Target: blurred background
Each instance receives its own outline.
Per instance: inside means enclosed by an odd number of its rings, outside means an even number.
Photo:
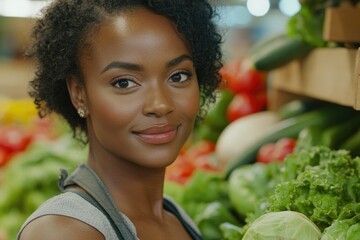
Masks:
[[[219,14],[216,22],[220,29],[224,37],[223,49],[225,61],[235,58],[240,58],[245,55],[250,46],[257,40],[268,35],[284,31],[289,17],[299,11],[300,7],[298,0],[211,0]],[[27,82],[33,77],[33,69],[31,63],[24,58],[24,54],[29,46],[31,41],[30,36],[31,29],[34,23],[34,19],[40,14],[40,9],[46,6],[52,0],[0,0],[0,96],[13,97],[18,98],[27,96]]]

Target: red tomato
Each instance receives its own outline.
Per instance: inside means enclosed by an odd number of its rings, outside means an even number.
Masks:
[[[268,163],[272,161],[272,155],[275,149],[275,143],[266,143],[268,144],[264,144],[259,150],[257,156],[257,162],[266,163]]]
[[[238,93],[240,94],[236,94],[230,103],[227,110],[227,118],[229,122],[232,122],[237,119],[244,116],[257,112],[261,110],[261,108],[258,101],[257,100],[254,95],[246,93]]]
[[[165,175],[165,179],[169,181],[173,181],[181,184],[185,184],[192,174],[195,169],[195,166],[182,154],[180,154],[174,162],[174,163],[167,167]]]
[[[196,169],[199,169],[207,171],[215,171],[215,172],[223,170],[216,158],[214,153],[207,153],[209,154],[202,155],[198,157],[195,161],[194,166],[195,164]]]
[[[282,138],[277,141],[275,145],[275,149],[272,155],[273,160],[282,161],[284,160],[286,156],[292,153],[293,153],[294,149],[296,145],[296,140],[291,138]]]
[[[206,155],[215,151],[215,143],[211,141],[207,140],[202,140],[200,141],[195,143],[188,148],[185,153],[189,161],[193,161],[197,158],[202,155]]]
[[[278,142],[265,144],[259,149],[257,156],[257,162],[268,163],[276,161],[283,161],[287,155],[292,154],[296,145],[296,140],[291,138],[283,138],[276,141]]]
[[[261,91],[255,94],[255,98],[256,98],[259,105],[260,111],[265,110],[267,109],[268,105],[268,96],[266,91],[264,90],[265,91]]]
[[[255,93],[264,90],[266,87],[266,77],[265,73],[260,72],[250,67],[246,66],[239,60],[235,60],[230,62],[223,67],[219,72],[225,82],[225,86],[234,93],[240,93],[244,92],[249,93]]]
[[[215,143],[211,141],[207,140],[202,140],[198,142],[197,142],[189,148],[185,154],[186,154],[188,160],[192,162],[194,164],[195,168],[199,168],[205,170],[214,171],[218,170],[219,166],[216,166],[215,159],[213,159],[215,150]]]
[[[0,148],[0,168],[6,165],[6,164],[10,159],[10,154],[6,151],[4,149]]]
[[[23,129],[19,126],[6,126],[0,129],[0,147],[2,148],[11,154],[25,150],[30,143],[32,138],[30,133]]]
[[[255,93],[261,91],[265,89],[266,85],[264,74],[256,71],[257,70],[251,69],[247,69],[247,70],[240,72],[237,78],[235,78],[236,81],[231,85],[233,85],[231,89],[236,93],[246,92],[249,93]]]

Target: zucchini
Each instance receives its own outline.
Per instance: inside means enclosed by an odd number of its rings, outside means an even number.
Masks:
[[[260,139],[247,149],[231,161],[225,170],[225,178],[228,178],[234,169],[244,165],[253,163],[256,161],[256,157],[257,153],[261,146],[265,144],[270,142],[274,142],[284,137],[294,137],[296,138],[300,131],[305,128],[310,126],[317,125],[321,125],[325,127],[335,124],[348,118],[353,116],[357,112],[351,108],[338,105],[331,105],[318,109],[307,112],[298,116],[286,119],[274,124],[273,128],[269,132],[264,138]]]
[[[351,156],[354,157],[360,157],[360,129],[359,129],[344,142],[340,147],[340,149],[344,149],[350,151]]]
[[[298,135],[295,151],[297,152],[304,148],[307,148],[312,146],[316,146],[321,144],[321,136],[323,132],[325,129],[325,127],[321,125],[311,125],[313,126],[309,126],[301,130]]]
[[[322,133],[321,138],[321,142],[320,144],[328,147],[332,149],[338,149],[343,142],[347,139],[355,132],[359,129],[360,125],[360,116],[359,114],[350,119],[346,119],[345,121],[335,125],[327,129]]]
[[[314,47],[310,44],[297,37],[291,38],[285,35],[282,38],[278,38],[265,46],[257,50],[252,56],[253,65],[256,70],[263,71],[269,71],[280,67],[285,65],[293,60],[301,58],[307,55]]]
[[[280,107],[278,111],[278,114],[281,120],[296,116],[315,109],[325,106],[326,103],[323,102],[318,100],[310,99],[305,99],[303,100],[297,99],[289,102]]]

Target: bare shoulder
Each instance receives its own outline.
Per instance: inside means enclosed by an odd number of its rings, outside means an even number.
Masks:
[[[57,215],[47,215],[36,219],[29,223],[23,231],[20,237],[20,240],[61,240],[65,239],[70,240],[105,240],[105,237],[98,230],[87,224],[83,222],[69,217]]]

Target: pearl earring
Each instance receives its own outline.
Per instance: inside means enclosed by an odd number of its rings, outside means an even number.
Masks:
[[[81,118],[85,118],[85,111],[81,106],[80,109],[79,107],[77,111],[78,113],[78,114]]]

